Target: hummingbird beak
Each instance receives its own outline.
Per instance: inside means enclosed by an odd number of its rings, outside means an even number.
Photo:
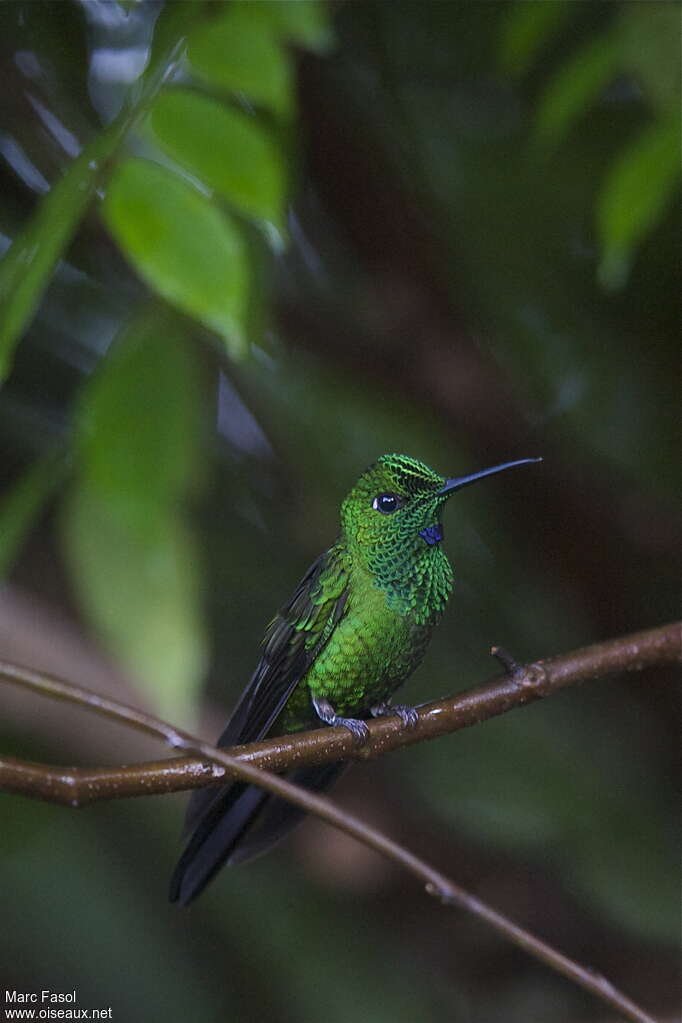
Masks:
[[[504,463],[463,477],[447,479],[443,487],[435,493],[439,496],[448,496],[455,491],[460,489],[487,476],[493,475],[511,468],[522,465],[534,463],[542,461],[542,458],[527,458]]]

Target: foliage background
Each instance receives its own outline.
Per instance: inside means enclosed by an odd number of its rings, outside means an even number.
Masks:
[[[334,537],[338,504],[357,474],[382,451],[406,451],[453,475],[510,458],[543,454],[544,464],[462,493],[444,523],[458,588],[425,663],[403,694],[419,703],[491,675],[489,645],[502,642],[519,658],[537,658],[671,618],[678,612],[679,542],[673,506],[679,483],[679,220],[679,5],[672,3],[562,3],[169,4],[11,2],[1,5],[0,240],[8,252],[0,265],[0,439],[2,455],[0,651],[13,658],[154,708],[213,737],[253,667],[264,625],[311,561]],[[182,798],[128,801],[74,813],[0,796],[0,988],[78,990],[80,1007],[110,1006],[117,1020],[347,1020],[578,1021],[605,1019],[600,1007],[472,922],[440,910],[391,867],[314,821],[266,859],[224,874],[197,906],[183,913],[165,904],[166,883],[179,846]],[[676,701],[672,673],[659,672],[571,692],[462,734],[349,771],[337,797],[563,950],[601,970],[654,1011],[674,1013],[679,922]],[[158,755],[158,748],[121,730],[1,691],[0,748],[14,755],[65,763],[114,763]]]

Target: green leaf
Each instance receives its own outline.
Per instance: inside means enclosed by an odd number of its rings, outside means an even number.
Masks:
[[[0,501],[0,578],[5,577],[10,569],[26,536],[55,489],[62,480],[67,469],[67,460],[64,454],[52,452],[33,463],[9,490],[5,493]]]
[[[110,231],[143,278],[160,294],[223,336],[233,357],[243,354],[245,347],[243,323],[246,309],[248,272],[245,245],[237,226],[194,187],[166,168],[142,159],[129,159],[120,165],[113,174],[104,203],[103,214]]]
[[[334,38],[327,6],[313,0],[262,0],[255,6],[259,15],[269,20],[273,29],[284,39],[321,54],[328,53],[333,46]]]
[[[101,168],[100,161],[108,156],[119,143],[122,133],[113,126],[100,135],[70,166],[66,173],[39,203],[34,214],[16,238],[0,263],[0,381],[10,373],[14,347],[32,320],[56,264],[68,246],[81,219],[94,194]]]
[[[565,0],[553,0],[553,2],[533,3],[524,2],[512,4],[505,13],[499,47],[499,59],[503,72],[513,76],[521,76],[527,73],[539,55],[557,33],[570,14],[574,13],[576,5]]]
[[[205,639],[200,614],[200,593],[197,551],[183,520],[183,503],[195,486],[201,450],[201,389],[196,355],[181,336],[172,316],[153,311],[137,318],[119,338],[81,395],[75,422],[75,449],[79,475],[66,507],[64,523],[65,549],[79,597],[86,613],[111,650],[146,687],[158,711],[187,720],[205,664]]]
[[[206,645],[199,613],[200,588],[196,545],[182,522],[170,510],[160,511],[147,523],[135,522],[115,503],[82,482],[72,493],[65,508],[64,530],[65,548],[78,595],[86,613],[113,653],[145,688],[150,701],[159,714],[181,722],[192,721],[196,693],[206,664]]]
[[[151,123],[158,142],[175,159],[248,216],[271,222],[278,230],[282,230],[285,187],[285,177],[281,154],[273,139],[253,118],[229,108],[215,100],[178,88],[160,96],[153,109]]]
[[[617,72],[622,55],[615,35],[609,34],[591,40],[581,48],[563,65],[550,83],[539,104],[534,132],[535,142],[543,147],[553,145],[565,137],[573,125],[608,84]]]
[[[671,117],[657,122],[649,127],[629,146],[621,153],[603,182],[597,202],[596,216],[598,234],[602,250],[602,256],[598,270],[599,282],[607,289],[616,289],[624,284],[636,248],[662,217],[680,181],[679,144],[679,116],[676,111]]]
[[[93,196],[107,164],[128,132],[147,109],[167,76],[169,67],[179,54],[178,29],[185,24],[192,11],[181,4],[175,4],[163,22],[172,38],[169,44],[165,35],[164,46],[155,47],[155,55],[138,86],[136,95],[108,127],[92,140],[72,163],[64,175],[38,204],[36,210],[0,262],[0,382],[10,373],[14,348],[34,316],[55,266],[66,250]]]
[[[76,454],[81,471],[89,486],[104,499],[128,505],[132,517],[153,519],[159,507],[172,507],[190,492],[197,477],[200,458],[200,385],[195,354],[177,333],[170,318],[152,312],[136,320],[113,345],[108,355],[82,392],[76,414]]]
[[[274,18],[268,17],[269,9],[260,12],[260,3],[234,2],[222,13],[195,30],[188,39],[188,55],[194,70],[214,84],[234,92],[244,93],[257,104],[262,105],[283,116],[288,116],[292,113],[294,105],[292,71],[289,56],[280,43],[278,32],[281,28]]]

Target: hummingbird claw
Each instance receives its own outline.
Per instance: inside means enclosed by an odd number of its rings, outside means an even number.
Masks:
[[[416,726],[419,718],[418,711],[413,707],[401,704],[393,705],[387,702],[383,702],[371,708],[372,717],[390,716],[395,715],[400,717],[404,728],[412,728]]]
[[[346,718],[337,716],[334,724],[338,726],[342,726],[349,730],[354,737],[359,745],[364,744],[369,738],[369,730],[365,722],[360,719]]]
[[[323,698],[319,699],[313,698],[312,702],[316,713],[323,722],[333,727],[338,726],[344,727],[351,732],[359,745],[365,744],[369,737],[369,731],[365,722],[359,719],[351,718],[347,718],[337,715],[333,707],[329,701]]]
[[[414,728],[417,724],[420,717],[416,708],[406,705],[395,705],[392,709],[394,713],[398,715],[401,719],[405,728]]]

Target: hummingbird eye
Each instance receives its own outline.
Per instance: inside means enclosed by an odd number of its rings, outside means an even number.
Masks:
[[[401,508],[405,500],[398,495],[393,493],[383,493],[378,495],[373,499],[372,508],[384,514],[391,514]]]

